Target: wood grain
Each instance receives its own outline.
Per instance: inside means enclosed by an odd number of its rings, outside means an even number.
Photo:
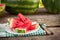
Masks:
[[[60,25],[60,14],[56,15],[28,15],[29,18],[36,21],[40,23],[43,23],[44,25],[44,23],[48,25],[46,26],[56,26]]]

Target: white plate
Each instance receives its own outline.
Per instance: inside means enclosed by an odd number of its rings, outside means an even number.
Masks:
[[[17,34],[22,35],[32,33],[37,31],[40,27],[38,23],[36,22],[32,22],[32,24],[37,24],[37,26],[38,24],[37,29],[31,31],[26,33],[19,33],[15,32],[10,29],[9,25],[8,24],[6,28],[5,26],[5,30],[9,33],[13,34]]]

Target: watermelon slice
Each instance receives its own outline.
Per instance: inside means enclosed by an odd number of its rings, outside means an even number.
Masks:
[[[17,25],[16,24],[17,20],[13,18],[9,19],[10,28],[16,28]]]
[[[29,23],[22,25],[26,28],[31,26],[31,24],[27,24]]]
[[[0,4],[0,12],[4,10],[5,8],[5,4]]]
[[[24,23],[20,21],[16,18],[12,18],[8,21],[10,21],[10,27],[15,29],[16,28],[23,25]]]
[[[1,17],[4,12],[5,10],[5,4],[0,4],[0,15]]]
[[[25,21],[25,16],[23,16],[20,12],[18,15],[18,19],[23,22]]]
[[[18,15],[18,19],[23,22],[26,23],[30,23],[28,22],[32,23],[32,21],[25,16],[20,13]]]
[[[27,27],[27,31],[31,31],[36,29],[37,27],[37,25],[35,24],[33,25],[32,25],[29,27]]]
[[[34,30],[38,27],[37,26],[36,24],[32,24],[32,21],[26,17],[24,16],[20,13],[20,15],[19,13],[17,18],[12,18],[8,21],[10,21],[10,27],[13,29],[18,33],[23,33]]]
[[[24,22],[25,24],[30,23],[28,24],[32,24],[32,21],[30,19],[26,18],[26,20]]]

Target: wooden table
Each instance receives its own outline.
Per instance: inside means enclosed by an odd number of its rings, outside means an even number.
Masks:
[[[40,23],[44,23],[47,24],[47,28],[53,32],[55,34],[51,35],[41,36],[37,36],[25,37],[19,37],[7,38],[0,38],[0,40],[60,40],[60,14],[53,14],[43,13],[45,14],[41,13],[39,13],[36,15],[25,15],[32,20],[36,21]],[[10,16],[5,16],[1,18],[0,19],[0,23],[4,23],[7,22],[7,18],[13,17],[15,16],[8,15]],[[39,14],[40,15],[38,15],[38,14]]]

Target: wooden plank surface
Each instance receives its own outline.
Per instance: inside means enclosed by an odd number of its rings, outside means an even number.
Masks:
[[[31,15],[27,17],[29,17],[29,18],[36,21],[40,23],[43,23],[44,25],[44,23],[48,25],[46,26],[56,26],[60,25],[60,15]]]
[[[0,40],[60,40],[60,27],[57,27],[53,28],[47,28],[50,30],[54,33],[53,35],[41,36],[37,36],[25,37],[20,37],[8,38],[0,38]]]

